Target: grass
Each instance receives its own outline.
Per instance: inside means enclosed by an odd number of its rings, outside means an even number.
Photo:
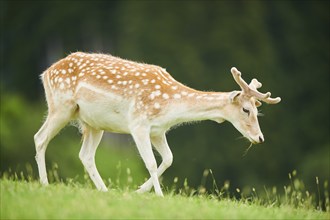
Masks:
[[[89,183],[82,184],[73,182],[66,183],[58,182],[53,183],[48,186],[42,186],[36,181],[31,180],[29,181],[20,180],[3,176],[1,179],[1,219],[137,219],[141,218],[146,219],[330,219],[329,210],[325,211],[319,211],[313,208],[295,207],[287,202],[280,205],[268,204],[263,204],[257,199],[253,201],[246,199],[237,200],[232,198],[219,197],[214,195],[202,194],[196,194],[192,196],[185,193],[175,193],[173,190],[166,192],[164,198],[160,198],[151,193],[144,194],[140,195],[128,188],[124,189],[116,188],[112,189],[105,193],[95,190],[93,186]]]

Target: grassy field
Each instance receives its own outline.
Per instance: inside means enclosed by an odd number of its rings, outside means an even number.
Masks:
[[[315,209],[295,208],[289,205],[281,205],[277,206],[267,205],[261,205],[256,202],[239,201],[232,199],[220,199],[205,195],[201,196],[186,196],[173,193],[165,193],[165,198],[160,198],[151,193],[140,195],[131,190],[113,189],[105,193],[96,190],[88,184],[65,183],[57,183],[44,187],[35,181],[20,181],[1,178],[1,219],[136,219],[140,218],[147,219],[330,219],[329,212],[316,211]]]

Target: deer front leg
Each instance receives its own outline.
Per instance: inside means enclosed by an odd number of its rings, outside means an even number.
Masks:
[[[173,156],[166,139],[165,133],[163,133],[163,134],[155,136],[151,136],[151,141],[156,150],[159,152],[162,158],[162,162],[157,171],[157,174],[158,178],[163,174],[168,167],[170,167],[173,161]],[[150,179],[146,181],[143,185],[141,185],[137,191],[138,193],[142,193],[150,191],[152,187],[152,180],[150,177]]]
[[[138,126],[137,126],[133,129],[132,129],[131,133],[136,144],[139,152],[145,164],[145,165],[149,172],[151,177],[150,178],[155,191],[156,195],[160,196],[164,196],[163,195],[159,182],[157,172],[157,165],[156,160],[153,153],[151,144],[150,139],[150,133],[149,135],[150,130],[149,128]]]

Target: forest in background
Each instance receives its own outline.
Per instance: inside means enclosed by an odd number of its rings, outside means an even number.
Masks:
[[[249,144],[229,123],[218,125],[214,121],[182,126],[169,132],[168,141],[174,155],[174,164],[164,175],[165,186],[177,176],[182,183],[186,177],[190,185],[199,186],[204,170],[211,169],[219,185],[229,181],[233,188],[272,186],[282,186],[288,182],[288,174],[295,169],[311,191],[315,191],[315,177],[319,177],[321,182],[330,180],[329,100],[330,46],[329,39],[330,3],[326,1],[1,1],[0,6],[1,116],[1,173],[10,170],[21,172],[32,172],[37,178],[37,170],[34,158],[35,151],[33,137],[41,125],[46,113],[44,94],[39,75],[54,62],[75,51],[98,52],[115,55],[126,59],[163,66],[178,81],[199,90],[228,91],[239,89],[230,73],[230,68],[235,65],[242,73],[246,81],[256,78],[264,84],[260,90],[283,98],[279,105],[263,105],[260,109],[264,115],[259,120],[266,142],[251,149],[246,156],[242,156]],[[117,176],[122,167],[129,167],[138,182],[148,176],[129,136],[108,134],[103,140],[97,154],[96,160],[102,176],[106,179],[111,175]],[[49,169],[55,166],[63,178],[78,178],[85,175],[78,157],[80,137],[76,129],[70,127],[65,129],[50,145],[47,152],[47,164]],[[208,180],[211,188],[213,180]]]

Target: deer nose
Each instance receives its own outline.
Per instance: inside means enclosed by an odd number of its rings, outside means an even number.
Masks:
[[[264,137],[263,136],[259,136],[259,143],[263,143],[264,141]]]

